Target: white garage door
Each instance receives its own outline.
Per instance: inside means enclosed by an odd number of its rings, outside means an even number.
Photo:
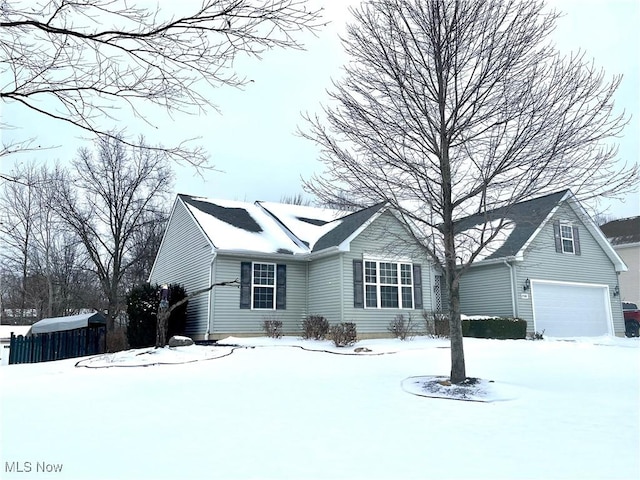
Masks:
[[[588,336],[597,336],[611,334],[611,311],[608,296],[608,290],[606,286],[590,286],[562,283],[550,283],[538,281],[531,281],[531,290],[533,302],[535,332],[540,332],[544,331],[546,336],[557,337]]]

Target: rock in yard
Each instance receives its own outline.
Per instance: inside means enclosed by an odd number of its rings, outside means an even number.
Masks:
[[[170,338],[168,343],[169,347],[188,346],[193,345],[194,343],[192,339],[188,337],[182,336],[174,336]]]
[[[359,347],[354,349],[354,351],[357,353],[367,352],[371,352],[373,351],[365,347]]]

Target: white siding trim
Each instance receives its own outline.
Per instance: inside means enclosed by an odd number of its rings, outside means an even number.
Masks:
[[[567,192],[557,204],[551,211],[525,243],[520,250],[516,253],[515,258],[521,261],[524,259],[524,254],[531,244],[544,228],[551,220],[554,216],[560,207],[561,203],[567,199],[571,192]]]
[[[337,248],[341,251],[350,251],[350,243],[356,238],[367,228],[376,220],[387,210],[387,206],[384,206],[375,213],[363,224],[340,244]]]

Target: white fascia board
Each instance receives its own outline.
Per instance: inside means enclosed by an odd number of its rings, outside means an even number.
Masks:
[[[386,205],[382,207],[365,222],[348,237],[342,242],[338,246],[339,251],[346,252],[350,251],[350,243],[357,237],[386,211],[388,210],[388,206]]]
[[[616,250],[621,250],[629,248],[635,248],[640,247],[640,242],[637,242],[633,243],[627,243],[612,245],[613,249]]]
[[[243,258],[277,260],[298,261],[309,261],[309,254],[296,254],[274,253],[270,253],[245,250],[227,250],[217,249],[216,252],[218,256],[227,256],[241,258]]]
[[[158,254],[162,249],[165,243],[166,236],[174,216],[175,210],[178,203],[180,199],[179,195],[177,195],[173,203],[167,224],[167,226],[163,234],[160,245],[158,249],[158,253],[156,255],[148,278],[146,279],[148,283],[153,274],[155,269],[157,260],[159,255]],[[210,243],[210,241],[206,235],[205,236]],[[184,202],[180,202],[183,204],[184,206]]]
[[[470,268],[491,265],[500,264],[504,264],[506,260],[506,262],[521,262],[525,260],[521,257],[515,256],[505,256],[507,257],[493,258],[495,259],[482,260],[477,262],[473,262],[470,266]],[[459,268],[463,265],[458,265]]]
[[[549,213],[545,219],[541,223],[538,227],[521,248],[515,255],[516,259],[520,261],[524,260],[524,253],[546,225],[548,224],[558,210],[561,204],[572,195],[570,191],[568,191],[557,204]]]
[[[188,213],[211,247],[213,255],[215,253],[216,249],[210,238],[208,236],[204,231],[186,204],[181,200],[179,195],[176,195],[167,224],[167,228],[166,228],[158,250],[158,254],[161,251],[164,245],[167,234],[175,213],[176,208],[179,202],[181,203]],[[149,282],[154,272],[159,255],[156,254],[147,282]]]
[[[626,265],[615,251],[610,243],[606,238],[604,234],[575,197],[570,190],[566,193],[539,226],[515,256],[517,260],[524,260],[524,253],[544,227],[549,223],[556,213],[562,203],[566,201],[570,208],[571,208],[604,251],[614,265],[616,271],[621,272],[629,270]]]
[[[327,256],[334,255],[338,253],[342,253],[338,246],[332,246],[316,252],[312,252],[308,254],[307,255],[307,259],[310,261]]]
[[[573,195],[571,194],[567,199],[569,206],[571,207],[581,220],[583,224],[589,231],[608,257],[614,265],[617,272],[621,272],[628,271],[628,267],[617,253],[600,228],[594,222],[591,217]]]
[[[215,252],[216,248],[212,240],[207,234],[193,214],[191,210],[187,204],[180,199],[180,197],[177,197],[180,201],[198,228],[204,237],[208,242],[212,248],[212,252]],[[173,211],[172,214],[173,216]]]

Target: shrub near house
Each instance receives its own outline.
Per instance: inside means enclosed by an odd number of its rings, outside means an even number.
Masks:
[[[143,284],[132,289],[127,298],[127,312],[129,319],[127,330],[127,339],[131,348],[147,347],[155,345],[156,339],[157,314],[160,300],[158,294],[160,287],[156,284]],[[187,304],[185,303],[173,311],[170,317],[167,337],[184,334],[186,319]],[[169,304],[172,305],[187,296],[186,290],[181,285],[169,284],[170,296]]]

